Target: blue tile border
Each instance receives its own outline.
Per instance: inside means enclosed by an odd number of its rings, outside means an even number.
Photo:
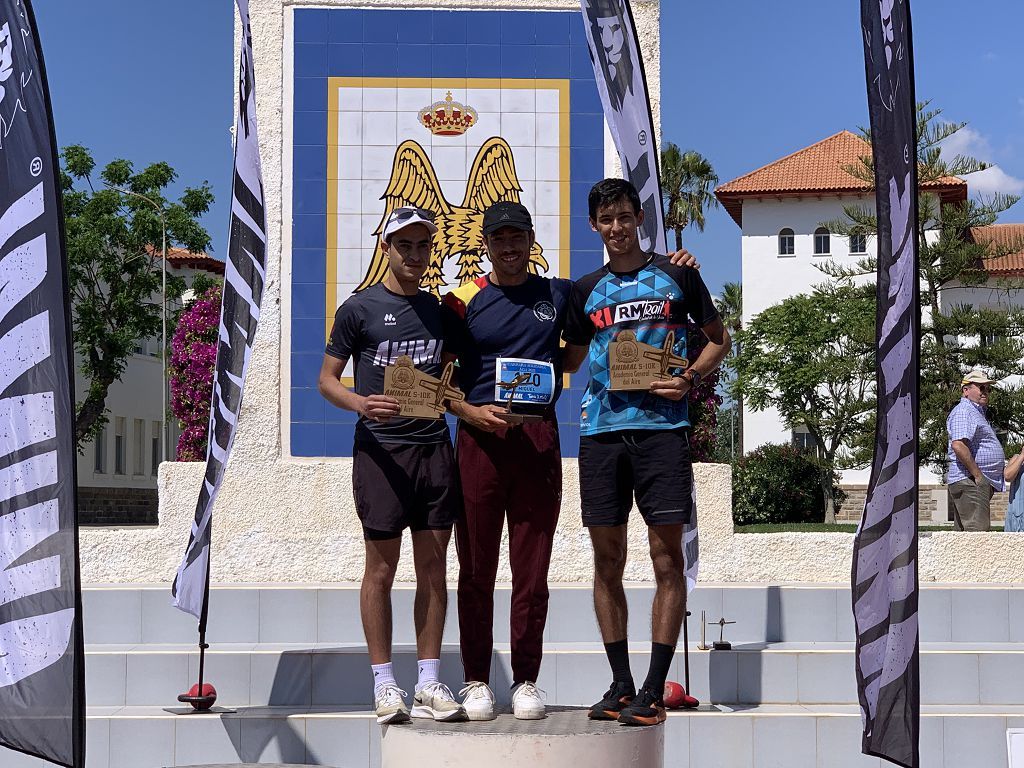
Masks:
[[[575,278],[597,269],[604,261],[601,245],[586,218],[586,197],[592,184],[604,176],[603,113],[593,76],[581,14],[574,11],[471,11],[295,8],[294,17],[293,179],[292,264],[292,326],[290,343],[292,414],[290,428],[292,456],[350,456],[355,416],[325,403],[316,390],[325,332],[322,301],[326,291],[327,119],[328,77],[396,77],[566,79],[570,81],[571,146],[570,243],[570,274]],[[579,405],[586,374],[576,374],[557,405],[564,457],[577,456]]]

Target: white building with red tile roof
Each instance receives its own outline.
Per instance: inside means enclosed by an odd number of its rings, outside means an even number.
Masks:
[[[849,131],[843,131],[717,187],[718,200],[741,228],[742,246],[743,321],[745,325],[763,310],[797,294],[804,293],[827,279],[818,267],[827,261],[851,265],[875,250],[874,237],[846,238],[831,233],[823,226],[826,222],[843,218],[845,206],[855,205],[874,210],[874,192],[869,184],[846,170],[871,154],[870,144]],[[1009,295],[996,284],[1003,278],[1024,277],[1024,251],[990,260],[986,266],[992,277],[986,286],[951,289],[943,302],[1005,306]],[[743,416],[743,452],[749,452],[765,443],[804,442],[801,430],[787,430],[776,408],[755,412],[745,408]],[[967,200],[968,186],[963,179],[949,177],[921,185],[945,203]],[[1024,240],[1024,225],[1010,224],[979,228],[973,233],[976,238],[1006,245]],[[866,483],[868,471],[845,471],[844,483]],[[922,473],[922,483],[941,482],[930,473]]]

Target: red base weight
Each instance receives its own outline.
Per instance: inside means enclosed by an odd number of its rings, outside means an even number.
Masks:
[[[684,688],[680,683],[673,681],[666,681],[663,693],[663,701],[666,707],[670,709],[675,709],[682,706],[686,693]]]
[[[213,706],[217,698],[217,692],[213,685],[208,683],[204,683],[201,692],[198,684],[194,684],[187,693],[178,696],[178,701],[184,703],[188,703],[197,711],[207,711]]]

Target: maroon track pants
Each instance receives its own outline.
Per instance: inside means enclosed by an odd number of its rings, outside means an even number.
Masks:
[[[545,420],[486,433],[460,422],[456,442],[456,451],[466,511],[455,527],[457,551],[460,565],[458,600],[462,658],[466,681],[489,682],[493,642],[494,591],[505,516],[509,526],[509,558],[512,575],[512,593],[510,623],[511,659],[514,683],[537,680],[541,662],[549,595],[547,579],[553,539],[561,501],[562,471],[557,421],[552,416]]]

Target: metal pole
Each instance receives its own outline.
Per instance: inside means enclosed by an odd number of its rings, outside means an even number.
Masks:
[[[162,229],[162,318],[161,351],[162,373],[161,379],[162,389],[162,424],[163,430],[162,453],[162,461],[167,461],[169,457],[169,426],[167,414],[168,407],[167,388],[167,308],[166,304],[167,294],[167,255],[166,224],[164,215],[161,209],[160,214]]]

